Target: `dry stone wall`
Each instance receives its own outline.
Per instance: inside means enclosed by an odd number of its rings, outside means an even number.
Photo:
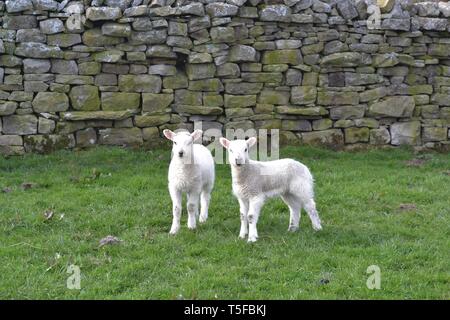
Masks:
[[[202,121],[204,129],[215,129],[222,132],[229,128],[280,129],[281,142],[291,144],[314,143],[338,146],[347,144],[444,146],[449,144],[450,108],[450,5],[445,2],[422,2],[383,0],[376,5],[368,0],[286,0],[282,1],[240,0],[215,1],[153,0],[87,0],[81,1],[27,0],[0,1],[0,153],[10,155],[28,152],[45,152],[60,148],[87,147],[94,144],[152,146],[158,143],[163,128],[192,128],[195,121]]]

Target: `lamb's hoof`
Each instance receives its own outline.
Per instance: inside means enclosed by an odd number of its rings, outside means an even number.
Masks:
[[[206,216],[202,216],[202,214],[199,218],[199,222],[201,223],[205,223],[206,222],[208,217]]]
[[[288,231],[289,232],[294,232],[298,231],[299,227],[297,226],[289,226]]]
[[[169,235],[173,236],[177,234],[178,232],[178,230],[170,230]]]
[[[194,226],[188,226],[188,229],[191,230],[195,230],[196,228],[195,224]]]
[[[313,229],[316,231],[318,231],[322,230],[322,226],[319,224],[317,225],[313,225]]]
[[[239,237],[241,239],[245,239],[247,236],[247,234],[240,234]]]
[[[257,241],[257,237],[249,237],[248,239],[248,243],[253,243]]]

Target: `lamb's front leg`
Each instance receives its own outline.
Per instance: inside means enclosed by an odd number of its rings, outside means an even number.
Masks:
[[[240,230],[239,237],[243,239],[247,236],[248,232],[248,221],[247,217],[248,211],[248,207],[249,205],[247,200],[243,199],[238,199],[240,206],[240,212],[241,226]]]
[[[178,232],[180,228],[180,224],[182,208],[182,195],[181,191],[177,190],[174,188],[169,187],[169,190],[172,201],[173,207],[173,220],[171,228],[169,234],[174,235]]]
[[[198,211],[199,193],[195,192],[189,192],[187,196],[187,204],[188,218],[188,222],[187,224],[189,229],[195,229],[196,227],[196,220],[198,213]]]
[[[258,239],[257,227],[256,227],[260,212],[265,200],[263,197],[256,197],[249,200],[249,208],[247,217],[249,226],[248,242],[254,242]]]

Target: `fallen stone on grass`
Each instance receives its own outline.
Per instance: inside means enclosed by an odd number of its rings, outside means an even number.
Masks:
[[[110,245],[119,244],[121,242],[123,242],[124,241],[114,236],[110,235],[106,236],[106,237],[101,239],[99,243],[99,247],[102,247],[106,245]]]
[[[35,183],[25,182],[26,183],[22,183],[21,187],[23,191],[24,190],[25,191],[36,187],[36,184]]]
[[[414,204],[410,203],[406,203],[404,204],[400,204],[399,209],[399,210],[404,211],[412,211],[417,209],[417,206]]]
[[[2,189],[2,193],[8,193],[12,192],[12,189],[8,187],[6,187]]]

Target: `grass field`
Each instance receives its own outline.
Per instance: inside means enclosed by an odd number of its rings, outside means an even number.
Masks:
[[[296,233],[287,233],[289,216],[287,208],[281,200],[272,200],[265,205],[258,226],[260,239],[253,245],[238,239],[240,222],[238,204],[231,192],[231,175],[228,165],[216,165],[217,178],[211,204],[209,220],[195,231],[189,231],[186,226],[186,212],[183,211],[181,232],[174,237],[168,235],[171,222],[171,204],[166,185],[170,150],[154,151],[133,151],[116,148],[98,148],[88,151],[72,152],[64,151],[49,155],[29,155],[0,160],[0,299],[49,299],[182,299],[385,299],[450,298],[450,155],[433,153],[417,155],[406,149],[359,152],[337,152],[309,147],[283,148],[281,156],[295,158],[309,166],[316,180],[316,199],[324,230],[318,233],[313,231],[307,215],[303,212],[300,231]],[[68,290],[66,285],[68,265],[79,265],[81,272],[81,290]],[[381,270],[381,290],[369,290],[366,285],[369,265],[378,265]],[[111,234],[124,241],[118,244],[99,247],[99,240]],[[43,214],[52,211],[54,216],[47,220]]]

